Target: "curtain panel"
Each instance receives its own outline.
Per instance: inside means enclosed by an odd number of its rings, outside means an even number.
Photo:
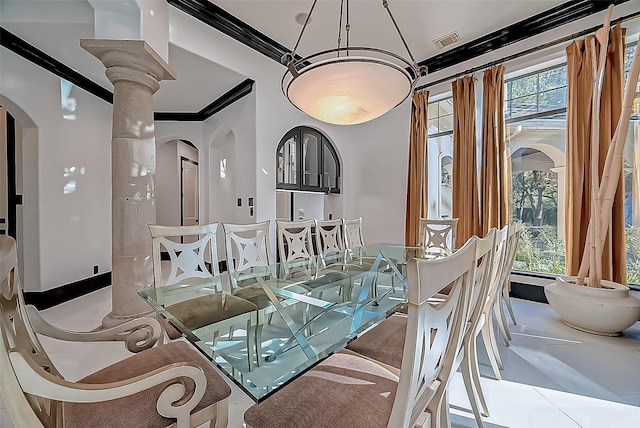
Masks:
[[[423,90],[412,95],[411,126],[409,145],[408,174],[406,209],[405,240],[407,246],[418,246],[420,233],[419,229],[421,217],[427,218],[428,188],[426,169],[428,129],[428,91]]]
[[[456,247],[459,248],[471,237],[482,233],[479,214],[476,151],[475,98],[475,78],[471,76],[466,76],[456,80],[452,83],[453,101],[453,172],[452,183],[453,187],[452,204],[453,217],[459,219],[456,234]]]
[[[483,78],[483,97],[481,173],[480,223],[482,227],[482,236],[486,235],[492,227],[501,228],[510,223],[508,208],[510,204],[509,182],[512,178],[507,174],[511,171],[507,166],[507,158],[505,136],[504,104],[505,100],[504,66],[500,65],[485,71]]]
[[[577,275],[583,254],[591,208],[590,191],[591,157],[589,149],[591,130],[592,66],[592,53],[589,46],[594,36],[589,36],[566,47],[568,88],[567,123],[565,227],[566,259],[566,275]],[[601,173],[609,146],[621,113],[624,85],[624,31],[619,24],[611,29],[600,107],[600,135],[599,169]],[[622,171],[614,201],[611,225],[605,243],[602,264],[602,278],[620,283],[626,284],[626,248],[625,250],[623,171]],[[596,51],[601,48],[596,41]]]

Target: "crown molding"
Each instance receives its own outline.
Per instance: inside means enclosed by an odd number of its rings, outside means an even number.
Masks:
[[[621,4],[630,0],[599,1],[595,0],[572,0],[481,37],[452,49],[419,62],[419,66],[426,66],[429,73],[434,73],[515,43],[602,11],[608,8],[610,4]]]
[[[29,61],[101,99],[113,105],[113,93],[107,89],[98,84],[10,32],[4,28],[0,26],[0,45],[10,50]],[[164,112],[154,113],[154,119],[161,121],[204,121],[216,113],[252,92],[254,81],[248,78],[236,86],[196,113],[162,113]]]
[[[203,121],[252,92],[254,81],[251,79],[245,79],[245,80],[196,113],[186,113],[158,112],[154,113],[154,119],[158,121]]]
[[[113,93],[52,57],[0,26],[0,45],[10,50],[38,66],[66,80],[90,93],[95,96],[109,103],[113,104]]]

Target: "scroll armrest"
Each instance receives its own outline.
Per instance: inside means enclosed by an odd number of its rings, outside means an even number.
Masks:
[[[87,403],[106,401],[129,396],[143,391],[171,380],[176,381],[167,386],[158,397],[157,404],[157,410],[160,415],[168,418],[177,419],[177,428],[187,428],[190,424],[190,415],[201,400],[206,390],[207,381],[203,369],[191,363],[174,363],[124,381],[101,384],[86,384],[69,382],[44,371],[31,359],[26,357],[21,349],[9,352],[9,357],[14,371],[23,391],[38,396],[55,400],[68,402]],[[177,379],[181,377],[191,378],[194,382],[195,389],[191,395],[186,394],[186,387]]]
[[[66,341],[84,342],[103,341],[124,341],[128,350],[132,352],[139,352],[155,345],[162,333],[162,328],[157,320],[149,317],[144,317],[131,320],[112,328],[96,330],[88,332],[77,332],[61,329],[50,324],[42,317],[37,309],[32,305],[26,305],[27,316],[34,331],[45,336]]]

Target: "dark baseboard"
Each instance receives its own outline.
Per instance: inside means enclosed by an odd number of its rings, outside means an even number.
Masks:
[[[47,309],[60,304],[85,295],[89,293],[111,285],[111,272],[107,272],[102,274],[97,275],[69,284],[42,292],[24,292],[25,303],[33,305],[40,310]]]
[[[544,287],[540,285],[525,284],[511,281],[511,287],[510,296],[516,298],[547,304],[549,303],[544,293]]]

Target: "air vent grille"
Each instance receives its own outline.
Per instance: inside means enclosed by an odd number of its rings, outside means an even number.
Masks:
[[[443,48],[448,46],[459,41],[460,37],[457,31],[454,31],[437,39],[433,41],[439,48]]]

